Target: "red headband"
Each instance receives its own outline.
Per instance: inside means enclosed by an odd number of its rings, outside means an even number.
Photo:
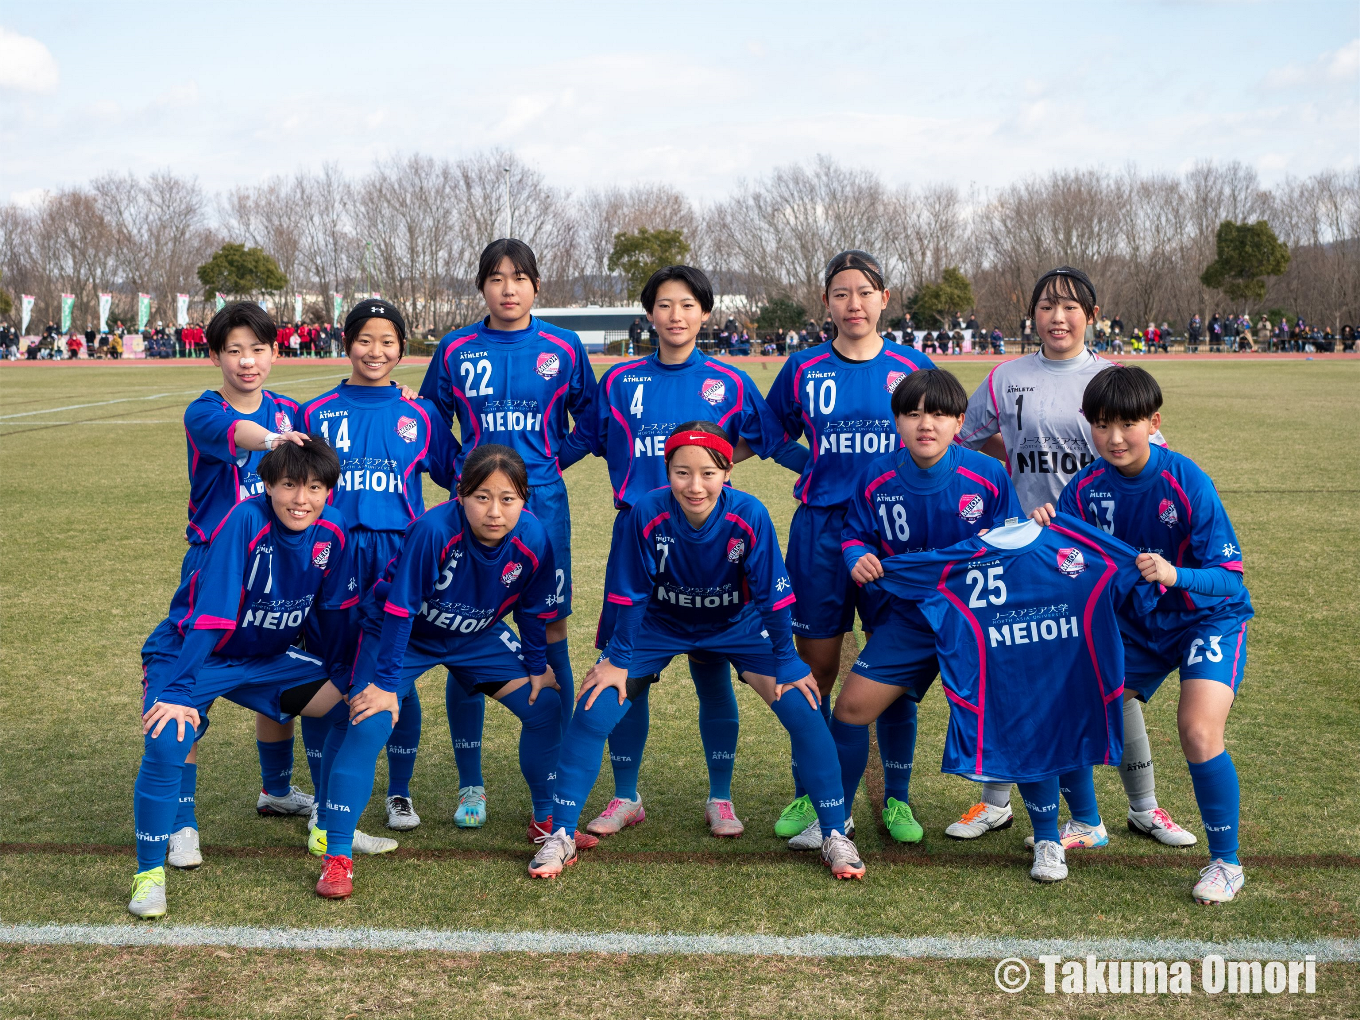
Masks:
[[[674,434],[667,439],[664,450],[665,459],[669,460],[672,453],[677,449],[683,446],[700,446],[720,453],[731,463],[734,452],[732,446],[724,437],[703,431],[689,431]]]

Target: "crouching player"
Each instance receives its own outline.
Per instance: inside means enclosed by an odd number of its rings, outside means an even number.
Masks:
[[[326,741],[320,825],[326,832],[327,847],[317,894],[327,898],[347,898],[353,890],[352,842],[355,824],[372,794],[376,757],[386,743],[417,678],[433,666],[444,665],[465,694],[487,693],[521,719],[520,763],[533,800],[532,840],[551,832],[553,775],[561,739],[561,705],[556,681],[546,662],[546,624],[555,614],[556,576],[552,550],[544,527],[532,513],[523,512],[530,493],[525,462],[511,447],[486,443],[472,451],[464,463],[456,499],[436,506],[410,524],[399,554],[361,604],[362,627],[349,691],[349,721],[334,728]],[[512,610],[519,630],[519,637],[501,620]]]
[[[168,617],[155,629],[143,647],[144,693],[144,753],[134,789],[137,866],[129,911],[140,917],[160,917],[167,911],[164,866],[170,831],[177,812],[182,770],[191,747],[207,726],[206,711],[216,698],[222,697],[283,723],[298,715],[343,717],[340,692],[327,678],[336,664],[293,647],[310,613],[319,613],[319,632],[337,647],[345,614],[355,599],[342,516],[326,503],[340,473],[336,453],[317,435],[302,445],[284,443],[260,460],[257,470],[266,492],[233,506],[219,526],[199,567],[190,572],[173,597]]]
[[[694,420],[671,432],[663,449],[670,486],[644,495],[633,505],[627,526],[620,532],[615,585],[605,596],[621,608],[612,639],[581,687],[582,707],[574,713],[563,740],[553,807],[557,826],[528,866],[531,877],[552,879],[577,860],[577,820],[599,772],[606,737],[630,709],[640,687],[678,655],[722,656],[734,664],[740,677],[764,699],[788,731],[822,827],[822,859],[837,879],[862,878],[866,870],[852,841],[844,835],[845,813],[835,747],[820,710],[817,684],[794,649],[789,609],[794,598],[767,509],[753,496],[727,488],[734,449],[720,425]]]
[[[1234,764],[1225,747],[1225,726],[1246,664],[1246,626],[1254,613],[1242,575],[1242,556],[1232,524],[1209,476],[1189,459],[1151,441],[1161,425],[1162,392],[1156,380],[1143,368],[1114,366],[1096,375],[1085,389],[1082,406],[1099,458],[1070,481],[1059,498],[1058,510],[1098,526],[1142,552],[1136,563],[1145,579],[1165,588],[1154,610],[1145,617],[1119,620],[1126,658],[1125,697],[1147,702],[1172,669],[1179,669],[1178,731],[1208,839],[1210,860],[1193,889],[1194,899],[1203,905],[1231,901],[1246,881],[1238,856],[1239,784]],[[1101,826],[1089,768],[1060,777],[1073,819],[1068,825]],[[1034,520],[1047,525],[1053,508],[1050,503],[1034,511]]]

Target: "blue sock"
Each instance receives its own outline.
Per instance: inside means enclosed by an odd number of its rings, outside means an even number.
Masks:
[[[1060,842],[1058,824],[1059,777],[1051,777],[1034,782],[1017,784],[1019,791],[1030,817],[1036,843],[1040,841]]]
[[[789,733],[794,757],[801,762],[800,772],[818,816],[824,839],[833,829],[844,833],[847,813],[837,750],[826,721],[808,702],[801,692],[794,689],[770,706]],[[822,708],[828,709],[828,699],[823,699]]]
[[[323,717],[299,716],[299,723],[314,794],[319,790],[322,782],[322,767],[325,741],[332,725]]]
[[[547,643],[546,654],[547,663],[553,670],[560,689],[559,696],[561,704],[562,726],[564,732],[573,712],[575,697],[574,678],[568,646],[568,642],[565,638],[559,641]]]
[[[195,811],[197,768],[196,763],[187,763],[182,767],[177,810],[170,832],[177,832],[185,827],[198,828]]]
[[[1090,766],[1059,775],[1059,788],[1068,805],[1073,820],[1089,825],[1097,825],[1101,821],[1093,784],[1093,770]]]
[[[883,769],[885,803],[888,798],[893,798],[905,804],[909,803],[909,792],[917,734],[918,704],[903,694],[879,716],[876,725],[876,732]]]
[[[553,814],[554,771],[558,761],[561,742],[561,710],[559,693],[551,689],[542,690],[532,706],[528,701],[531,688],[526,684],[499,701],[521,720],[522,727],[519,744],[519,757],[521,770],[530,790],[535,821],[543,822]]]
[[[324,739],[322,743],[321,765],[315,774],[314,798],[317,809],[316,827],[324,832],[327,827],[327,814],[326,807],[328,779],[348,727],[348,705],[342,701],[337,703],[327,715],[316,720],[324,726]]]
[[[1240,803],[1240,785],[1233,761],[1226,750],[1218,756],[1202,763],[1188,762],[1192,783],[1206,833],[1210,857],[1221,859],[1230,864],[1240,864],[1238,853],[1239,846],[1238,835]]]
[[[791,749],[791,771],[794,783],[794,792],[795,798],[807,795],[808,791],[801,780],[796,752]],[[821,705],[821,711],[824,718],[829,723],[832,716],[831,711],[832,707],[829,699],[823,697]]]
[[[384,711],[371,716],[356,725],[346,725],[342,743],[335,757],[326,785],[327,856],[353,857],[353,835],[359,818],[372,795],[377,757],[389,738],[392,728],[392,714]]]
[[[557,777],[553,800],[554,827],[564,827],[569,835],[574,836],[581,812],[599,774],[605,741],[620,720],[630,713],[631,702],[626,699],[621,707],[615,695],[607,690],[599,694],[590,710],[583,705],[575,711],[563,737],[557,765]]]
[[[421,734],[422,711],[418,692],[413,685],[410,693],[401,701],[399,712],[400,717],[387,743],[387,754],[389,770],[388,796],[410,797],[409,783],[413,773]]]
[[[699,703],[699,728],[708,768],[710,799],[731,800],[731,784],[739,733],[739,712],[728,663],[725,659],[702,663],[690,658],[689,666]]]
[[[649,730],[649,697],[650,685],[644,684],[625,715],[617,723],[609,734],[608,743],[614,786],[614,797],[632,801],[638,799],[638,779],[644,750]]]
[[[481,764],[481,752],[485,713],[485,696],[480,693],[467,693],[450,672],[446,682],[446,710],[454,752],[459,787],[484,786]]]
[[[169,837],[178,808],[178,796],[182,783],[182,770],[197,733],[193,726],[186,723],[184,741],[177,740],[177,726],[173,722],[167,724],[155,740],[149,734],[144,737],[144,753],[134,785],[134,821],[138,873],[164,865]]]
[[[867,766],[869,751],[869,739],[868,726],[845,723],[833,715],[829,728],[835,743],[840,766],[845,800],[845,811],[848,816],[851,812],[857,791]]]
[[[289,793],[293,768],[293,758],[294,740],[290,738],[285,740],[270,742],[256,740],[260,762],[263,791],[274,796],[284,796]]]

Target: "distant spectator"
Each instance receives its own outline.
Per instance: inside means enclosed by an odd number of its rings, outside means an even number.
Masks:
[[[628,337],[629,341],[634,342],[640,341],[642,337],[642,326],[640,318],[635,318],[628,328]]]
[[[1353,326],[1349,323],[1342,325],[1340,331],[1339,338],[1341,342],[1343,352],[1350,352],[1354,350],[1355,346],[1355,332]]]
[[[1198,314],[1193,314],[1187,325],[1187,346],[1196,347],[1200,344],[1203,331],[1202,321]]]
[[[976,339],[979,332],[979,325],[975,313],[971,313],[963,329],[971,331],[971,335]]]
[[[1121,318],[1116,313],[1110,321],[1110,331],[1111,335],[1117,337],[1122,336],[1124,329],[1124,324]]]

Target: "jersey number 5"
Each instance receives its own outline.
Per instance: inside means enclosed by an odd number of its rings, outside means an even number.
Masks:
[[[1003,605],[1007,597],[1007,589],[1002,579],[1003,567],[998,566],[988,568],[985,580],[981,570],[975,569],[969,570],[965,577],[966,583],[974,585],[968,602],[969,608],[985,608],[989,602],[995,605]],[[985,583],[987,590],[986,600],[981,596]]]

